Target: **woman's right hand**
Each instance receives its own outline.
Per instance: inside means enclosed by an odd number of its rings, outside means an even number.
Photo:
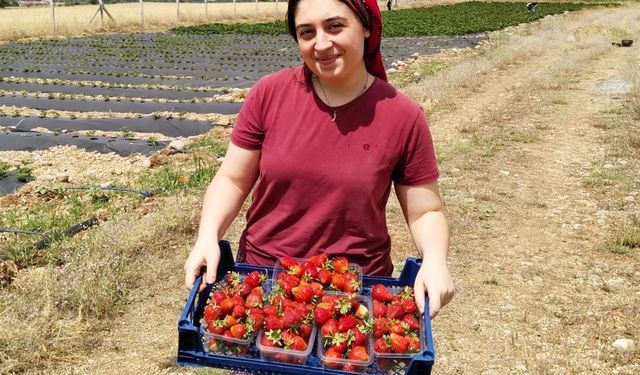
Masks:
[[[202,241],[198,240],[192,249],[184,265],[185,275],[185,286],[188,290],[192,289],[195,280],[201,273],[201,268],[206,266],[206,271],[198,292],[200,292],[206,288],[207,284],[213,284],[216,279],[216,274],[220,258],[220,249],[217,242]]]

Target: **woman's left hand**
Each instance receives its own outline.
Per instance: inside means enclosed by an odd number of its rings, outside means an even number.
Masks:
[[[432,319],[437,315],[441,308],[445,306],[453,297],[455,293],[454,283],[447,266],[446,262],[440,262],[430,263],[425,258],[419,271],[416,276],[414,286],[415,299],[421,313],[424,313],[425,297],[425,293],[429,298],[429,314]]]

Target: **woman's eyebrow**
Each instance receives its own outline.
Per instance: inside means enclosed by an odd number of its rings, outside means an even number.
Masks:
[[[344,21],[348,20],[344,17],[340,16],[333,16],[322,21],[322,23],[328,23],[340,20],[340,21]],[[296,29],[308,27],[312,25],[309,23],[305,23],[307,24],[302,24],[296,25]]]

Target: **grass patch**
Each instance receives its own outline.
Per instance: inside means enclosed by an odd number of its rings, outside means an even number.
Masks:
[[[544,3],[537,12],[530,12],[524,11],[524,4],[520,2],[464,2],[456,4],[423,8],[399,9],[392,12],[383,12],[383,37],[442,35],[455,35],[470,34],[496,30],[522,23],[531,22],[549,15],[562,13],[566,11],[574,11],[593,6],[593,4],[579,3]],[[204,25],[178,27],[169,30],[176,33],[199,34],[257,34],[278,35],[287,33],[287,27],[284,20],[279,20],[255,24],[232,24],[216,23]]]
[[[640,249],[640,222],[637,222],[621,224],[616,227],[612,230],[611,238],[607,242],[607,247],[611,252],[619,254],[626,254],[630,253],[634,250]]]
[[[601,188],[613,185],[621,178],[618,172],[614,170],[609,170],[600,169],[592,171],[589,177],[587,177],[583,183],[583,186],[589,188]]]

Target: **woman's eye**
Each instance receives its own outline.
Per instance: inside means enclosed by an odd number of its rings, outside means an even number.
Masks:
[[[342,27],[342,24],[338,23],[333,23],[335,24],[331,24],[330,27],[332,29],[337,29]]]

